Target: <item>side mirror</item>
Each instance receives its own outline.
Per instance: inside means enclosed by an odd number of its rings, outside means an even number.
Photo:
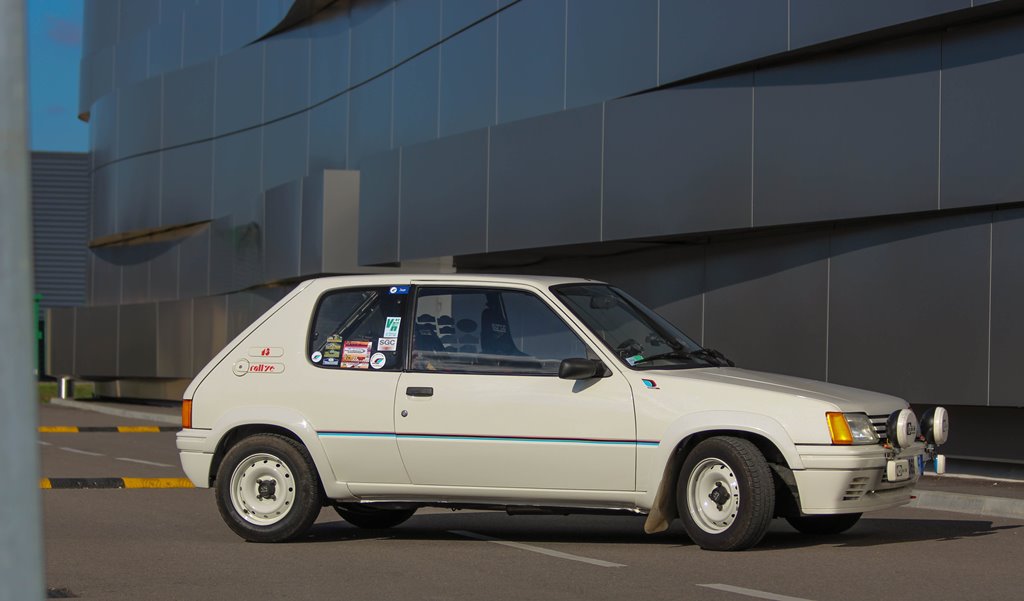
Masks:
[[[600,361],[583,358],[570,358],[561,361],[558,374],[559,378],[570,380],[583,380],[606,375],[607,369]]]

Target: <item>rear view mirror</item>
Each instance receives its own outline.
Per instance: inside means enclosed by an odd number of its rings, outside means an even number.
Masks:
[[[606,371],[605,367],[600,361],[583,358],[570,358],[561,361],[558,374],[559,378],[570,380],[583,380],[605,375]]]

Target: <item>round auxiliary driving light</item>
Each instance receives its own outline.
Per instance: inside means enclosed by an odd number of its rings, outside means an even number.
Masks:
[[[921,422],[921,429],[928,443],[938,446],[943,444],[948,440],[949,422],[948,411],[942,407],[935,407],[927,410],[922,417]]]
[[[915,413],[910,409],[902,409],[892,413],[887,420],[886,427],[887,438],[890,444],[897,448],[904,448],[912,444],[917,437],[918,433],[918,423]]]

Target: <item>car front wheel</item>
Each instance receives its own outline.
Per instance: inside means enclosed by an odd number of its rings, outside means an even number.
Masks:
[[[746,439],[726,436],[708,438],[695,446],[682,465],[677,484],[677,499],[678,511],[688,535],[701,548],[720,551],[735,551],[749,548],[757,544],[766,533],[774,513],[774,486],[770,469],[763,455],[755,445]]]
[[[229,527],[242,538],[255,542],[280,542],[295,538],[306,532],[323,507],[319,481],[312,461],[304,447],[292,439],[274,434],[259,434],[242,439],[227,452],[218,469],[216,497],[219,511]]]

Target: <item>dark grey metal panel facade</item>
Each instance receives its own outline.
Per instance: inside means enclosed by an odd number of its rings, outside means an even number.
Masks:
[[[829,296],[829,380],[885,391],[922,402],[941,404],[987,404],[990,214],[984,213],[924,220],[875,228],[854,228],[833,238]]]
[[[599,105],[506,124],[493,128],[490,140],[490,173],[486,248],[491,251],[569,244],[601,238],[601,145],[603,106]]]
[[[788,51],[789,17],[790,0],[734,0],[726,2],[708,2],[701,0],[675,0],[659,4],[659,82],[668,82],[775,54]]]
[[[790,43],[793,48],[809,45],[948,12],[971,7],[974,3],[970,0],[903,0],[896,2],[885,0],[862,0],[853,3],[842,0],[790,0]]]
[[[989,404],[1003,406],[1024,407],[1024,371],[1021,367],[1021,342],[1024,338],[1024,320],[1021,315],[1024,304],[1024,208],[995,212],[991,236],[991,272],[990,347],[991,365]]]
[[[658,0],[633,0],[626,11],[618,0],[591,0],[574,2],[570,0],[567,8],[566,71],[566,107],[578,107],[653,87],[657,84]]]
[[[82,153],[49,153],[35,152],[31,157],[33,240],[35,291],[43,296],[40,304],[44,307],[66,307],[82,305],[86,300],[85,280],[87,257],[87,244],[90,226],[89,220],[91,188],[89,155]]]
[[[735,356],[745,366],[811,376],[905,394],[914,402],[1019,405],[1020,281],[1017,237],[1024,186],[1020,176],[1022,20],[966,0],[733,2],[570,0],[359,0],[331,3],[273,1],[88,2],[81,112],[90,113],[94,197],[91,239],[208,218],[211,224],[193,235],[138,251],[99,250],[90,257],[89,304],[193,302],[190,338],[173,344],[193,352],[144,377],[179,378],[187,362],[192,374],[270,300],[250,290],[327,271],[353,272],[377,265],[455,255],[457,264],[502,271],[527,263],[529,271],[612,278],[659,308],[696,337]],[[968,350],[962,364],[937,350],[950,345]],[[899,358],[877,358],[877,343],[900,350]],[[292,15],[287,32],[257,39]],[[145,73],[137,51],[144,39],[148,50]],[[119,377],[116,359],[104,372],[93,376]]]
[[[713,348],[722,349],[740,364],[771,372],[780,372],[823,380],[827,377],[826,345],[828,321],[829,269],[828,264],[828,238],[820,236],[791,236],[783,240],[759,240],[718,245],[707,259],[706,300],[702,341]]]
[[[755,74],[754,107],[754,190],[753,225],[770,225],[926,210],[937,207],[938,168],[940,43],[938,37],[928,37],[760,71]]]
[[[415,256],[427,254],[456,255],[471,252],[485,244],[487,216],[487,166],[488,130],[479,130],[469,133],[445,138],[434,144],[411,146],[403,150],[401,166],[401,206],[404,212],[401,221],[400,237],[403,251]],[[440,205],[446,205],[445,212],[435,210]]]
[[[1016,18],[993,25],[971,28],[951,33],[944,38],[943,49],[941,172],[942,184],[941,207],[949,208],[1024,201],[1024,171],[1020,167],[1020,158],[1024,150],[1024,116],[1020,109],[1024,101],[1024,81],[1015,75],[1024,69],[1024,19]]]
[[[498,14],[497,122],[502,123],[558,111],[565,107],[565,80],[564,57],[566,34],[566,0],[522,0]]]
[[[603,240],[748,227],[751,221],[752,192],[750,140],[752,135],[750,116],[753,107],[752,74],[744,74],[693,88],[679,88],[608,103],[605,116],[603,194]]]

